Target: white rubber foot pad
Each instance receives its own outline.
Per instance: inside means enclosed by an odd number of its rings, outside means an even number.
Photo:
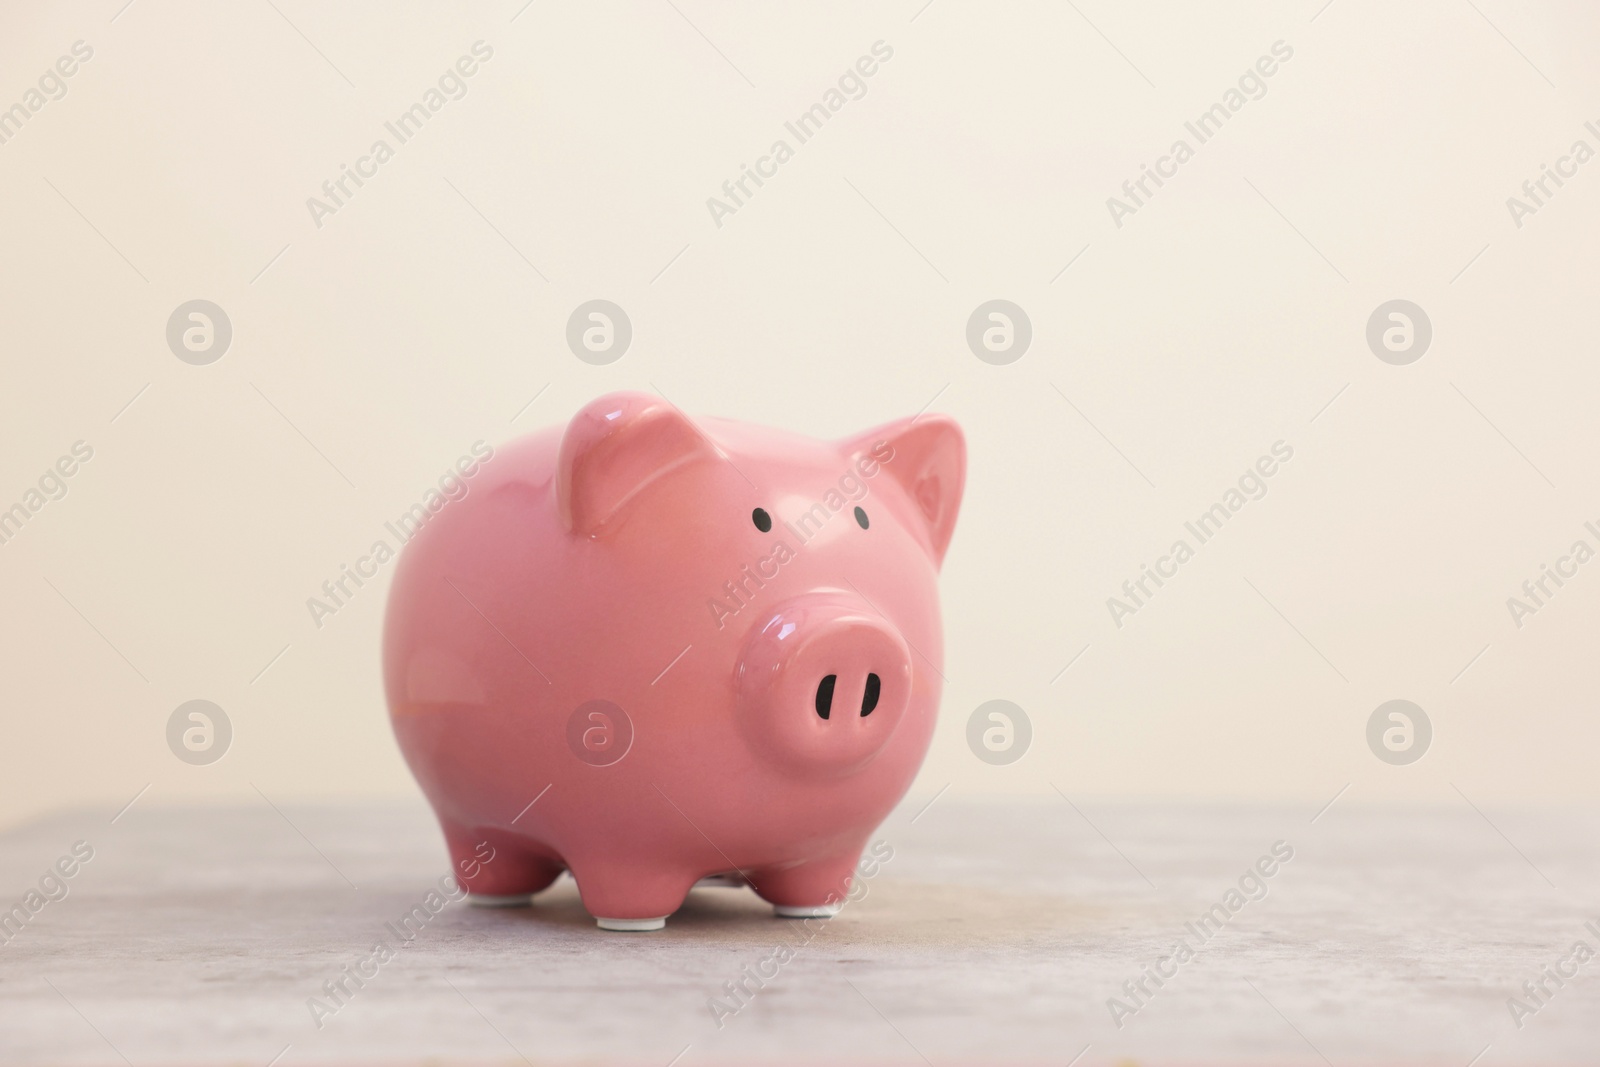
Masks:
[[[605,930],[621,932],[645,932],[661,930],[665,927],[666,917],[639,919],[626,919],[600,918],[596,917],[598,927]]]
[[[470,904],[480,907],[493,908],[514,907],[531,905],[532,899],[532,894],[512,895],[489,895],[473,893],[469,893],[466,898]]]
[[[812,906],[792,906],[774,905],[775,915],[780,918],[831,918],[838,914],[841,908],[839,904]]]

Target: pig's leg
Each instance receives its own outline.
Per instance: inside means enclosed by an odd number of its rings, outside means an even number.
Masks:
[[[572,859],[571,866],[584,907],[596,920],[599,928],[616,931],[650,931],[662,929],[668,916],[681,907],[698,874],[618,862],[614,859],[577,856]]]
[[[843,853],[780,869],[752,871],[750,875],[752,886],[759,896],[773,905],[775,914],[781,918],[828,918],[838,913],[847,895],[864,843]]]
[[[452,862],[452,872],[460,885],[467,890],[469,903],[486,907],[528,905],[532,895],[553,883],[564,868],[555,856],[519,836],[493,830],[467,831],[445,823],[443,827]]]

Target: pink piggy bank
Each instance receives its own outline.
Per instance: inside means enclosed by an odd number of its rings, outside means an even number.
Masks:
[[[606,929],[659,930],[700,879],[747,884],[786,918],[831,915],[843,900],[869,835],[906,792],[930,744],[943,678],[937,573],[950,541],[964,487],[966,444],[956,422],[937,414],[904,419],[835,443],[722,419],[693,420],[652,394],[616,393],[587,404],[565,428],[533,433],[495,451],[471,480],[469,492],[428,519],[400,555],[387,611],[383,650],[386,693],[397,741],[440,821],[453,862],[476,903],[522,903],[570,869],[588,912]]]

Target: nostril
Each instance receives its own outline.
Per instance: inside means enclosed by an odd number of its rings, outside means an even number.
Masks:
[[[876,707],[880,698],[881,682],[879,676],[874,673],[869,673],[866,682],[860,714],[864,717],[870,714]]]
[[[819,716],[825,720],[829,719],[831,711],[831,705],[837,676],[830,674],[822,679],[817,689],[815,697],[815,708]]]

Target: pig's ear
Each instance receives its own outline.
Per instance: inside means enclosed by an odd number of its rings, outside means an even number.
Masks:
[[[844,442],[847,453],[868,466],[857,468],[864,474],[876,462],[880,475],[887,474],[902,485],[926,522],[935,565],[941,565],[952,535],[964,491],[966,456],[965,439],[957,423],[948,416],[934,414],[899,420],[855,436]]]
[[[557,504],[564,526],[574,532],[590,537],[615,518],[636,494],[656,480],[687,463],[716,456],[715,449],[683,413],[662,398],[642,393],[614,393],[594,400],[576,414],[565,431],[558,453],[556,480]]]

